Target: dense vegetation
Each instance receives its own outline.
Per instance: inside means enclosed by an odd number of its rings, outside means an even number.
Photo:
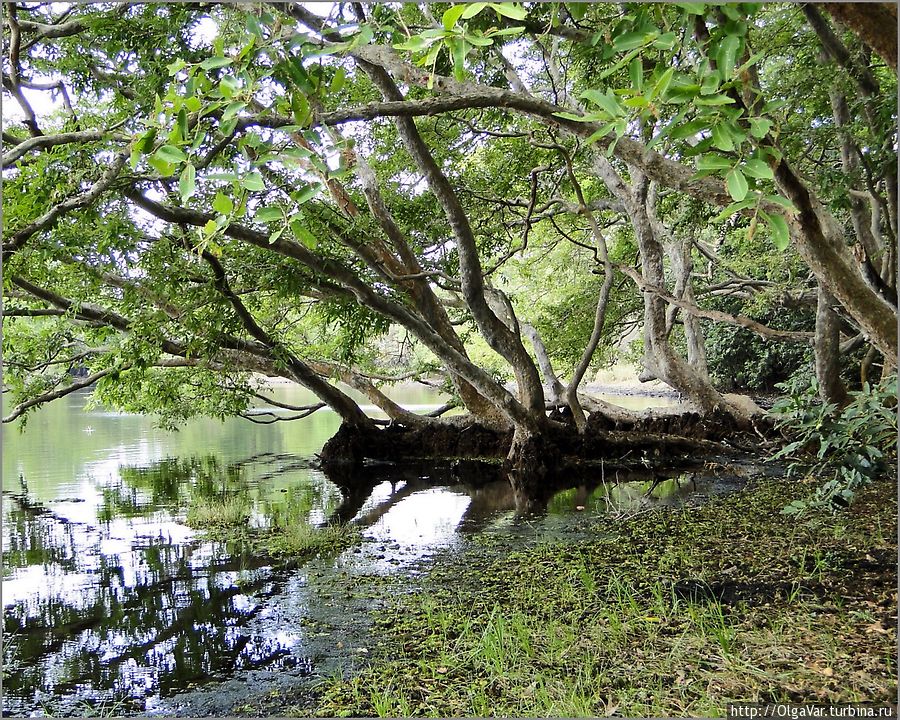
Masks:
[[[834,411],[849,403],[848,389],[892,375],[897,359],[896,9],[893,5],[641,4],[492,3],[318,6],[323,16],[300,4],[57,5],[8,4],[4,40],[4,107],[16,107],[4,125],[3,276],[6,422],[25,420],[30,409],[90,386],[99,401],[128,410],[157,413],[170,426],[193,414],[241,415],[264,394],[256,374],[285,377],[312,390],[322,404],[290,408],[298,418],[326,405],[339,413],[349,434],[381,432],[336,380],[363,392],[397,427],[465,429],[474,422],[507,434],[513,479],[552,469],[558,432],[586,433],[588,413],[626,423],[630,417],[580,392],[588,373],[629,350],[646,372],[680,391],[702,415],[745,421],[755,408],[723,391],[768,388],[794,374],[816,375],[819,397]],[[378,386],[393,379],[439,377],[465,414],[446,417],[419,416],[392,403]]]

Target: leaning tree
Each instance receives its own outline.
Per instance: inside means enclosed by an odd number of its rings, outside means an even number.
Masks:
[[[644,372],[676,388],[702,414],[745,421],[753,406],[720,392],[709,377],[704,333],[712,322],[744,327],[766,340],[810,347],[824,398],[842,402],[841,354],[865,344],[888,374],[897,362],[896,259],[896,48],[869,16],[876,11],[896,20],[895,6],[871,6],[869,14],[842,5],[490,3],[363,6],[359,3],[70,5],[4,2],[3,258],[5,423],[78,389],[92,387],[99,399],[129,410],[159,412],[173,425],[192,414],[241,415],[262,394],[257,375],[282,376],[311,390],[321,402],[291,409],[298,418],[327,405],[342,418],[343,452],[365,455],[382,432],[345,389],[352,386],[385,411],[393,426],[461,434],[475,425],[506,439],[511,469],[525,486],[555,462],[560,436],[589,433],[591,416],[626,423],[629,414],[583,394],[583,380],[629,324],[642,330]],[[418,415],[391,401],[381,386],[401,374],[378,356],[385,337],[400,333],[422,363],[402,376],[442,375],[463,415]],[[720,297],[808,307],[810,326],[785,331],[715,305]],[[572,307],[582,319],[563,353],[548,311],[561,286],[582,288]]]

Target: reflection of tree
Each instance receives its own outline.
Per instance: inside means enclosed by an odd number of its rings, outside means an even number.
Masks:
[[[258,571],[246,582],[236,585],[231,572],[242,563],[239,558],[200,567],[191,565],[192,547],[155,544],[141,550],[100,558],[88,586],[62,594],[54,594],[14,605],[6,611],[5,629],[14,639],[4,647],[4,659],[18,669],[3,682],[8,697],[26,703],[38,691],[62,696],[87,685],[98,693],[133,686],[134,675],[153,680],[145,692],[170,692],[215,673],[265,665],[287,654],[288,650],[272,638],[256,638],[242,630],[262,606],[246,597],[274,582],[270,572]],[[127,573],[134,573],[129,584]]]
[[[66,571],[74,571],[76,564],[76,549],[79,542],[76,538],[84,534],[84,527],[59,516],[42,504],[33,501],[25,494],[4,493],[6,510],[3,522],[4,540],[3,565],[5,575],[12,568],[22,568],[35,565],[44,566],[54,565]]]
[[[453,486],[464,492],[485,486],[499,478],[499,468],[496,464],[471,460],[459,460],[451,462],[430,461],[406,462],[401,464],[383,463],[368,465],[361,468],[342,467],[330,468],[325,475],[341,490],[342,500],[328,519],[329,523],[349,522],[356,518],[356,524],[367,527],[377,521],[392,507],[415,491],[432,487]],[[386,482],[391,483],[392,491],[389,497],[362,517],[357,519],[376,486]],[[396,489],[403,482],[402,488]]]
[[[289,650],[274,638],[254,636],[245,629],[260,607],[258,600],[277,591],[276,576],[267,559],[250,555],[241,547],[207,544],[201,556],[197,542],[177,545],[161,540],[142,540],[128,551],[103,554],[104,528],[71,522],[30,499],[25,487],[6,507],[4,565],[20,569],[37,566],[51,582],[5,611],[4,625],[9,641],[4,644],[4,665],[17,669],[4,680],[8,708],[29,711],[37,694],[63,697],[90,689],[91,693],[117,699],[131,688],[138,696],[172,692],[217,673],[288,662]],[[102,524],[118,517],[133,518],[185,503],[193,492],[214,496],[226,492],[246,492],[248,467],[261,464],[271,470],[296,464],[296,458],[268,453],[227,466],[214,457],[164,460],[148,466],[122,468],[118,484],[106,488],[98,517]],[[308,482],[289,489],[281,506],[282,517],[299,519],[316,508],[326,509],[327,486]],[[236,583],[237,572],[248,579]]]

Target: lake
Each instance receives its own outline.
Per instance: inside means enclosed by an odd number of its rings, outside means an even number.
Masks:
[[[647,494],[654,478],[614,485],[595,483],[558,494],[539,518],[517,517],[508,482],[487,482],[476,488],[459,485],[448,468],[372,468],[372,493],[350,503],[315,466],[315,454],[340,425],[337,416],[327,410],[297,421],[258,425],[242,419],[190,421],[179,432],[160,431],[149,417],[85,408],[86,394],[73,394],[32,414],[24,434],[15,427],[3,426],[3,505],[4,711],[11,714],[171,714],[183,710],[225,712],[248,681],[256,687],[272,687],[363,661],[357,646],[367,643],[366,613],[377,606],[377,598],[352,592],[365,578],[382,577],[410,583],[444,552],[465,550],[475,534],[503,533],[536,539],[579,530],[577,519],[642,507],[648,503],[676,504],[717,491],[721,481],[702,474],[667,479]],[[364,544],[333,557],[319,557],[304,563],[276,563],[225,542],[209,542],[183,523],[189,501],[198,492],[242,492],[252,503],[251,523],[264,526],[284,512],[319,524],[335,516],[349,518],[363,529]],[[440,406],[444,399],[428,388],[401,387],[390,394],[405,407],[422,412]],[[271,395],[284,403],[305,404],[314,399],[296,386],[276,385]]]

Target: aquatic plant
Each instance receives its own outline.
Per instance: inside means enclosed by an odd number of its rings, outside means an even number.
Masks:
[[[468,557],[435,566],[418,592],[398,594],[372,614],[378,641],[369,664],[358,671],[325,679],[319,688],[318,707],[297,714],[321,716],[516,716],[520,717],[653,716],[721,716],[729,701],[786,702],[801,696],[824,702],[887,702],[895,696],[893,621],[896,546],[893,538],[873,530],[891,524],[896,512],[892,490],[881,484],[866,486],[849,512],[788,524],[776,514],[796,490],[780,480],[759,482],[748,491],[713,499],[702,508],[650,513],[608,526],[596,538],[539,544],[514,551],[478,547],[479,563]]]
[[[186,518],[186,524],[197,529],[242,526],[248,522],[251,510],[249,502],[246,497],[235,495],[210,497],[202,495],[196,495],[192,497]]]
[[[360,535],[358,528],[347,524],[334,524],[321,527],[316,527],[306,522],[297,522],[285,527],[274,527],[259,537],[259,542],[270,553],[275,555],[308,556],[323,552],[338,552],[359,543]]]

